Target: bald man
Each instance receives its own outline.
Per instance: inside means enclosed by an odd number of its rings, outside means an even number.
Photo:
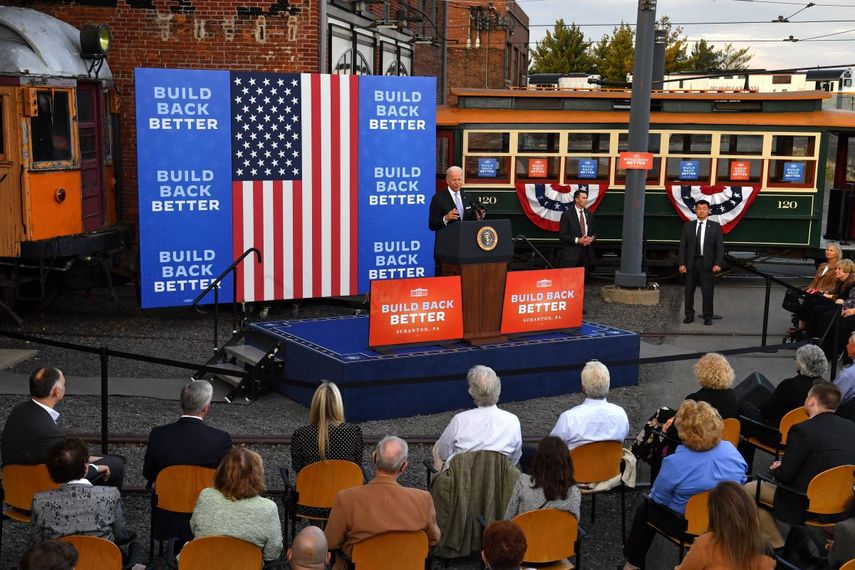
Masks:
[[[313,526],[307,526],[298,533],[287,553],[289,564],[291,570],[324,570],[330,562],[330,553],[328,552],[326,536],[320,528]]]

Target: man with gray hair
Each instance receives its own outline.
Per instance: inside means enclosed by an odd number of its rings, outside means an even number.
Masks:
[[[325,570],[330,561],[330,554],[328,550],[326,536],[320,528],[311,525],[305,527],[296,536],[291,547],[287,551],[287,559],[291,570]]]
[[[457,414],[452,419],[435,445],[433,450],[434,466],[438,471],[446,467],[455,455],[470,451],[494,451],[507,455],[513,464],[518,464],[522,451],[522,439],[519,419],[513,414],[498,408],[497,404],[501,390],[501,383],[499,378],[491,368],[481,365],[476,365],[467,373],[468,390],[477,407]]]
[[[404,440],[394,436],[386,436],[377,445],[372,457],[376,470],[374,479],[365,485],[340,491],[334,500],[325,533],[330,551],[340,549],[347,557],[351,556],[354,544],[383,533],[394,531],[425,531],[431,546],[437,544],[441,533],[436,522],[436,513],[432,497],[427,491],[404,487],[396,480],[408,467],[408,446]],[[345,569],[347,565],[343,557],[338,556],[334,569]]]
[[[181,416],[176,422],[153,428],[150,433],[144,459],[143,474],[148,481],[148,487],[152,486],[161,470],[174,465],[193,465],[211,468],[216,468],[233,445],[229,433],[205,424],[204,420],[210,410],[213,388],[208,380],[194,380],[183,386],[180,394]],[[155,527],[165,530],[156,534],[166,537],[177,536],[185,541],[192,539],[189,524],[190,516],[155,509]]]
[[[627,413],[619,406],[606,401],[610,385],[610,375],[606,366],[595,360],[587,362],[581,374],[581,386],[585,399],[583,403],[562,413],[550,434],[564,440],[570,450],[581,445],[597,441],[623,441],[628,434],[629,426]]]

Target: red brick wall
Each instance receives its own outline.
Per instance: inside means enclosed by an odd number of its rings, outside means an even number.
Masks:
[[[123,206],[122,219],[133,223],[137,221],[137,175],[134,91],[133,76],[135,67],[258,70],[285,72],[316,72],[318,68],[318,0],[297,0],[292,3],[294,14],[279,11],[287,2],[268,0],[115,0],[116,7],[98,7],[43,0],[5,2],[39,10],[78,27],[90,23],[107,23],[113,31],[113,49],[107,58],[122,100],[120,138],[122,181],[121,195]],[[130,6],[148,5],[154,8],[137,8]]]

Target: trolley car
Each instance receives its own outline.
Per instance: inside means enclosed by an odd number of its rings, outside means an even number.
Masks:
[[[117,223],[117,154],[114,143],[118,102],[105,56],[110,36],[104,26],[79,31],[66,23],[34,10],[0,6],[0,295],[7,306],[22,298],[43,299],[58,275],[66,276],[65,283],[90,284],[88,276],[94,273],[101,280],[108,274],[112,257],[132,237],[130,228]]]
[[[729,250],[821,257],[825,239],[847,242],[854,234],[851,193],[855,190],[855,157],[849,143],[855,132],[855,111],[823,109],[823,100],[831,96],[822,91],[771,93],[740,91],[718,92],[663,91],[653,93],[648,151],[654,155],[653,166],[646,174],[645,239],[648,260],[670,259],[678,243],[683,220],[691,216],[691,203],[702,195],[713,196],[713,213],[727,214],[725,245]],[[596,205],[597,246],[601,250],[620,250],[626,171],[620,168],[619,154],[627,149],[630,92],[606,90],[548,90],[544,91],[456,90],[457,104],[437,109],[437,184],[442,187],[445,167],[458,163],[464,170],[465,189],[488,208],[490,217],[510,218],[515,235],[522,234],[542,248],[557,248],[557,225],[531,209],[531,205],[556,209],[569,203],[572,190],[582,187],[599,196]]]

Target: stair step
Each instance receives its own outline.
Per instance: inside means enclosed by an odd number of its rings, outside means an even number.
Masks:
[[[218,379],[223,381],[233,386],[237,386],[243,379],[243,377],[230,375],[223,373],[216,373],[212,375]],[[246,371],[244,367],[240,365],[228,363],[218,363],[214,365],[218,368],[242,372]]]
[[[227,346],[225,348],[225,352],[229,355],[252,366],[256,365],[267,355],[264,351],[251,345],[241,344],[243,345]]]

